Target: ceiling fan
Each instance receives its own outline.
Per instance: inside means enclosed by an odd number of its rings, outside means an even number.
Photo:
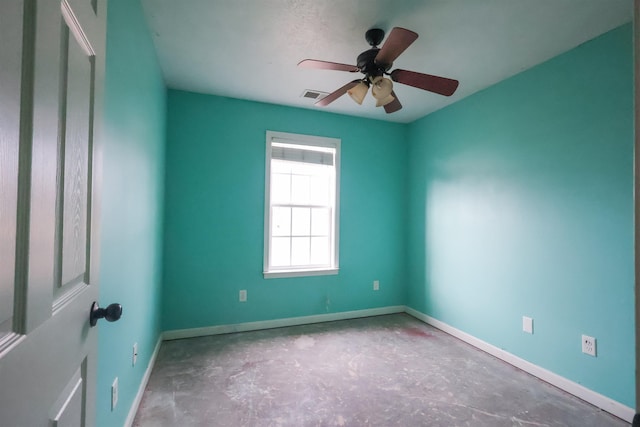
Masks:
[[[408,48],[418,37],[418,33],[399,27],[394,27],[382,47],[377,47],[384,38],[385,34],[384,30],[375,28],[367,31],[365,37],[371,48],[361,53],[357,58],[357,65],[351,65],[312,59],[306,59],[298,63],[299,67],[305,68],[334,70],[352,72],[362,72],[365,78],[353,80],[315,103],[318,106],[327,106],[347,92],[356,103],[361,104],[370,86],[372,87],[372,94],[376,101],[376,107],[383,106],[387,114],[399,111],[403,107],[393,89],[392,81],[450,97],[458,87],[459,81],[448,78],[399,69],[388,72],[396,58]],[[388,75],[391,79],[383,76]]]

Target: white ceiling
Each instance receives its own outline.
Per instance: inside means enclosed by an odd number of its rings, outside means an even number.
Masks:
[[[399,122],[410,122],[546,60],[631,20],[634,0],[179,0],[142,0],[162,69],[168,87],[196,92]],[[364,36],[366,29],[377,27],[389,32],[395,25],[418,32],[419,38],[394,62],[394,67],[457,79],[461,82],[458,91],[449,98],[396,83],[394,89],[403,105],[403,110],[387,115],[382,108],[376,108],[370,93],[361,107],[345,95],[327,107],[314,107],[314,101],[300,97],[305,89],[331,92],[361,75],[337,71],[303,69],[296,66],[300,60],[310,58],[355,65],[357,55],[369,48]]]

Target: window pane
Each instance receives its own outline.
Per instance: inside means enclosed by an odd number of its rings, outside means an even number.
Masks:
[[[275,173],[277,174],[272,174],[271,181],[271,204],[285,204],[289,203],[290,199],[291,189],[291,175],[285,174],[279,174]]]
[[[328,176],[324,175],[318,176],[312,176],[310,182],[311,188],[310,193],[311,199],[311,203],[317,205],[329,205],[329,188],[330,180]]]
[[[280,160],[272,159],[271,164],[271,173],[275,173],[290,174],[292,169],[292,163],[290,162]]]
[[[325,265],[329,264],[330,258],[329,237],[311,237],[311,264],[316,264]]]
[[[291,208],[285,207],[274,207],[272,213],[272,236],[291,236]]]
[[[330,209],[326,208],[312,208],[311,227],[311,234],[317,236],[328,236],[330,229]]]
[[[312,169],[314,165],[305,163],[302,163],[290,162],[291,168],[291,173],[297,175],[308,175],[311,167]]]
[[[308,204],[310,197],[310,177],[303,175],[292,175],[291,188],[291,198],[293,204]]]
[[[275,267],[281,267],[290,265],[290,257],[291,251],[290,242],[290,238],[286,237],[272,237],[271,254],[271,265]]]
[[[292,244],[291,265],[297,266],[304,265],[309,265],[310,257],[310,237],[292,237]]]
[[[310,236],[310,208],[292,208],[292,217],[291,221],[292,225],[292,235],[297,236]]]

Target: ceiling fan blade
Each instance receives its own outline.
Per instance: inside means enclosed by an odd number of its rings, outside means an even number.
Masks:
[[[384,44],[376,56],[375,61],[376,63],[381,64],[391,65],[400,54],[405,50],[418,38],[418,34],[412,31],[398,27],[394,27],[388,37]]]
[[[318,60],[306,59],[298,63],[298,66],[303,68],[318,69],[322,69],[342,71],[355,72],[359,71],[358,67],[351,65]]]
[[[390,73],[391,79],[396,82],[439,94],[446,96],[451,96],[456,90],[459,84],[457,80],[405,70],[397,69]]]
[[[388,104],[384,105],[384,108],[387,114],[393,113],[401,109],[402,105],[394,91],[392,91],[391,94],[394,98],[394,100]]]
[[[355,80],[348,83],[342,87],[331,93],[322,99],[316,102],[314,105],[319,106],[326,106],[340,97],[346,93],[350,89],[358,84],[361,80]]]

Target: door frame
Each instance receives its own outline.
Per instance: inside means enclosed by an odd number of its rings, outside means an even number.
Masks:
[[[634,152],[633,156],[634,160],[634,253],[635,275],[634,285],[635,305],[635,395],[636,414],[633,420],[632,427],[640,427],[640,51],[640,0],[634,0],[633,9],[633,33],[634,81]]]

